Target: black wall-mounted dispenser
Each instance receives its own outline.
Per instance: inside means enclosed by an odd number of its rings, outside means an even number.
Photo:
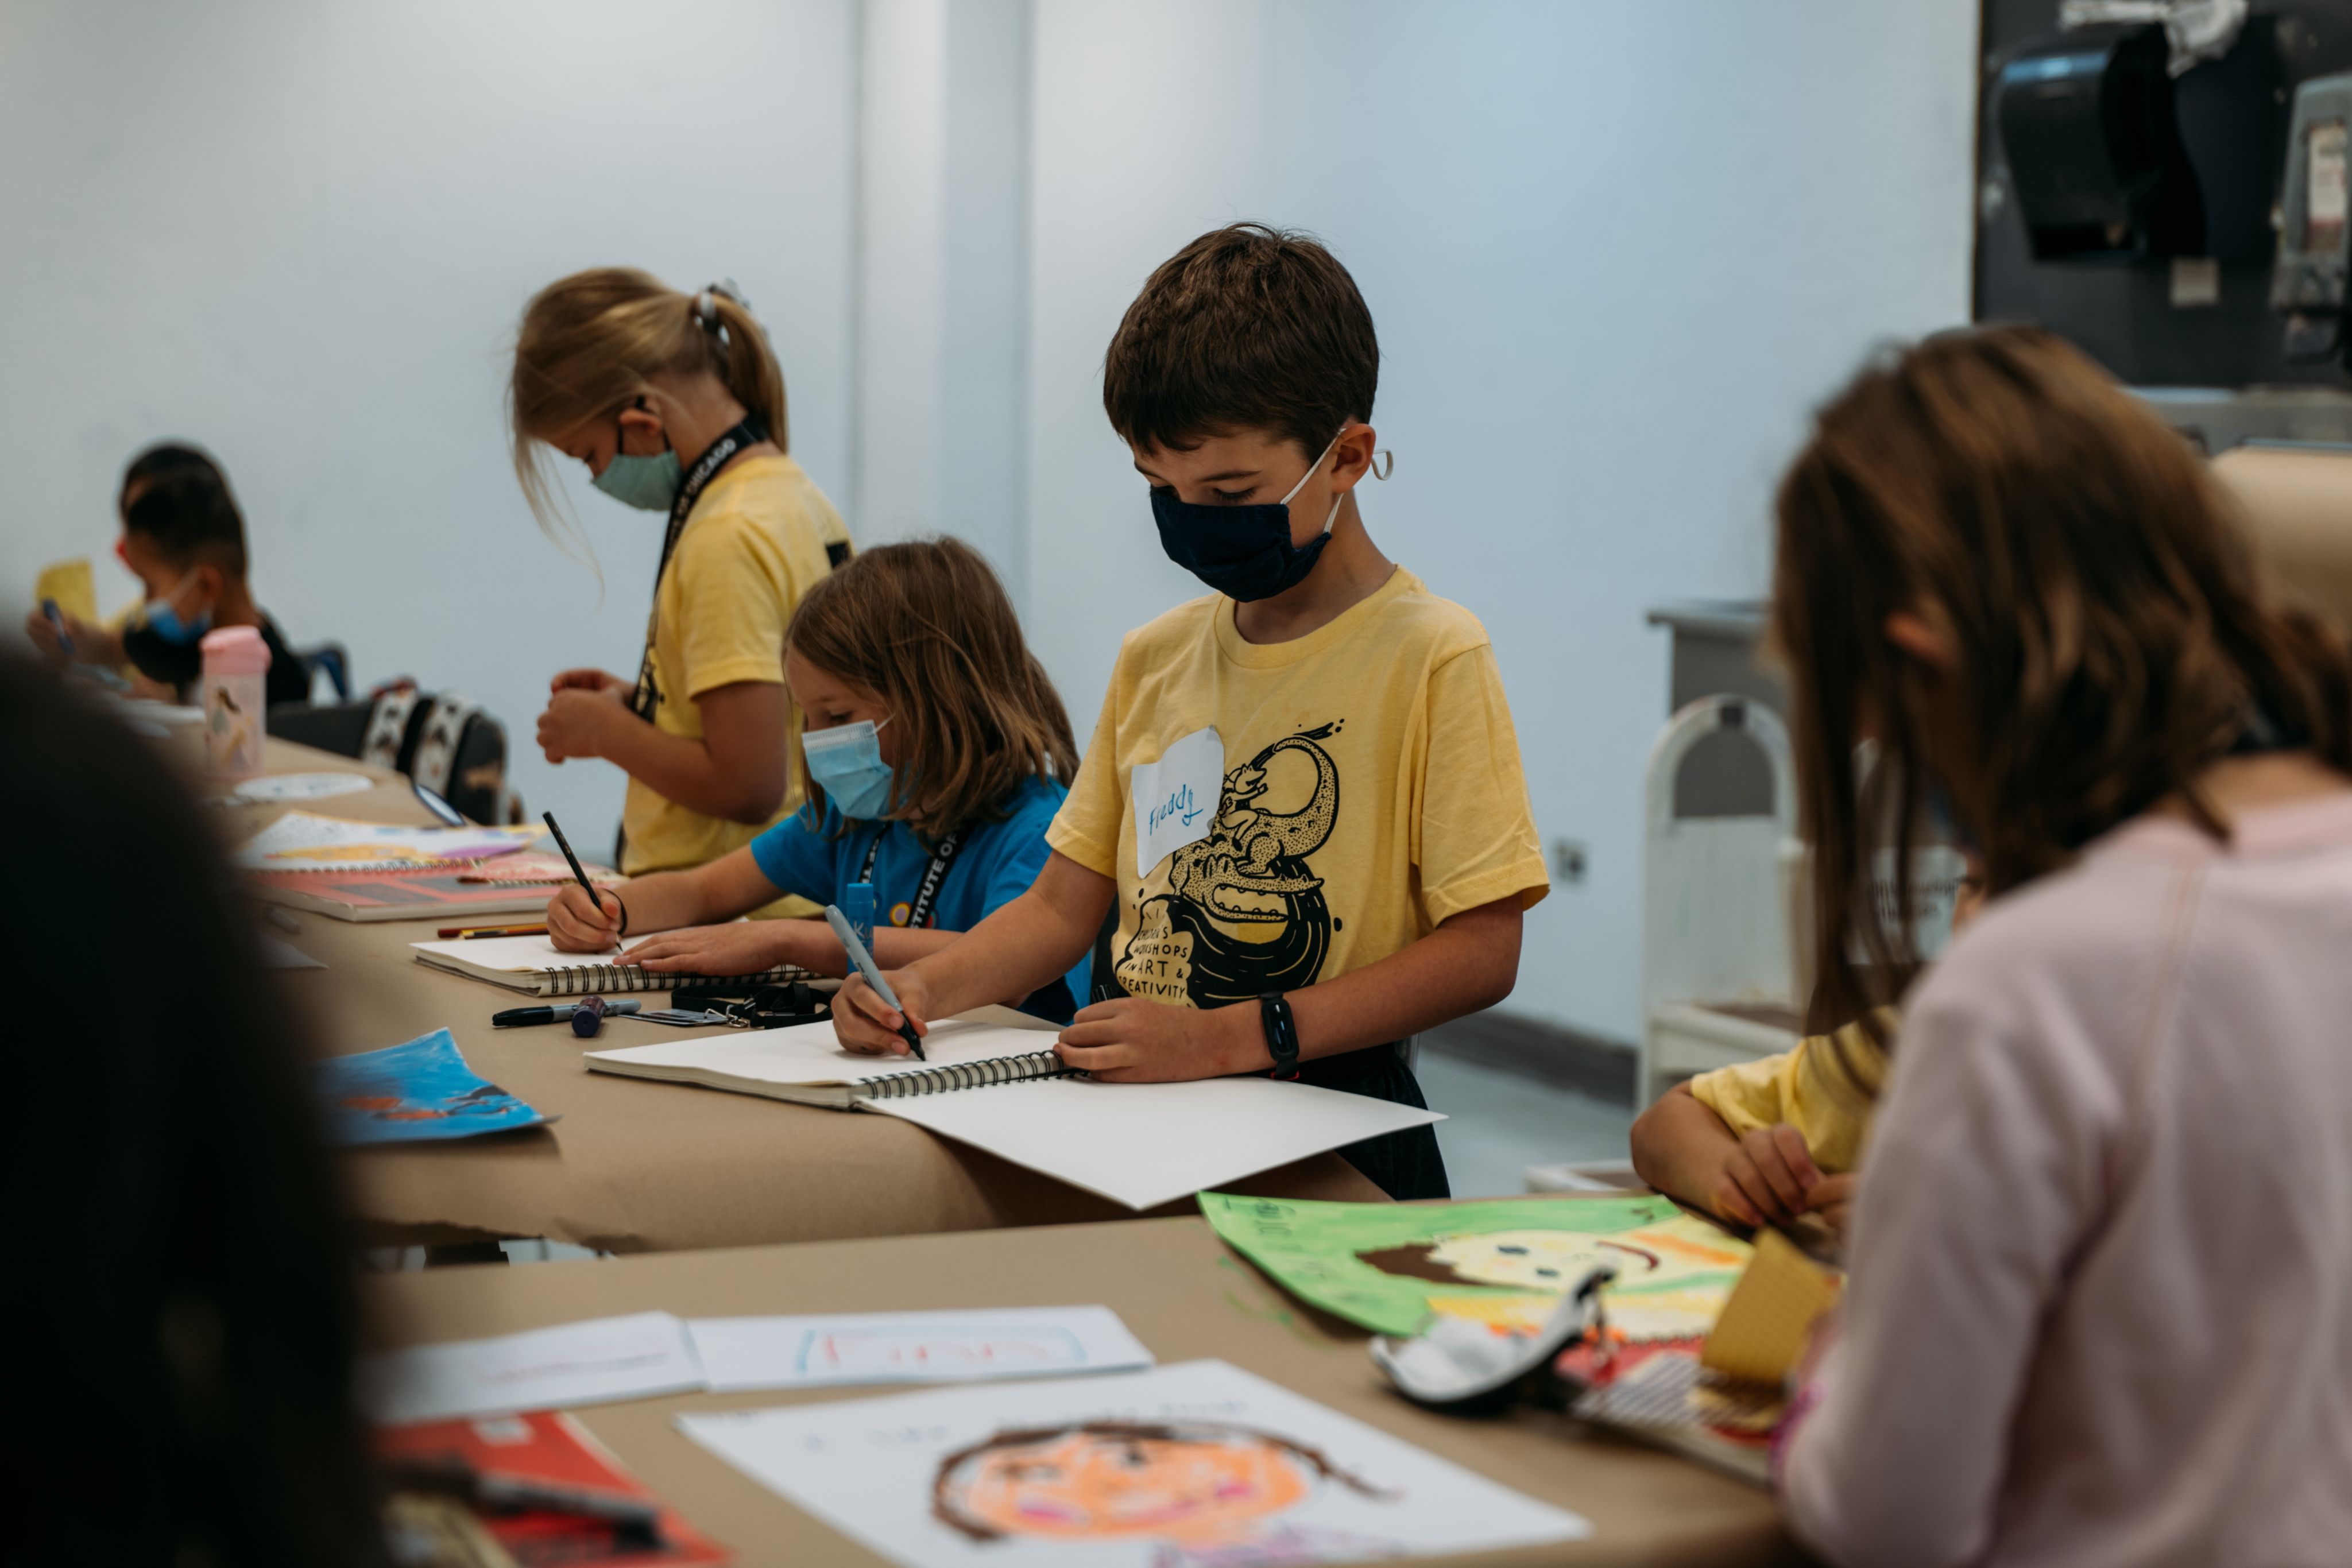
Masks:
[[[2034,261],[2129,261],[2142,257],[2206,254],[2205,208],[2195,172],[2180,138],[2164,29],[2154,25],[2070,32],[2022,50],[2002,67],[1996,87],[1997,123]]]

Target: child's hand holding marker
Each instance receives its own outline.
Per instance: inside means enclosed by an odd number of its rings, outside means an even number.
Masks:
[[[865,1054],[906,1055],[912,1049],[903,1031],[910,1028],[918,1038],[929,1032],[928,988],[921,977],[911,969],[900,969],[885,976],[899,1005],[892,1008],[860,973],[852,972],[834,999],[833,1019],[836,1036],[846,1049]]]
[[[590,953],[608,952],[617,945],[625,918],[621,900],[609,890],[599,891],[592,901],[589,892],[575,883],[562,886],[547,905],[546,921],[550,941],[559,951]]]

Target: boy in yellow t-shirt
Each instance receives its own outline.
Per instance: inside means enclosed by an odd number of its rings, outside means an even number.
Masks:
[[[1105,407],[1147,482],[1162,548],[1214,589],[1126,637],[1091,745],[1047,839],[1055,852],[1032,888],[954,944],[889,977],[914,1024],[1026,994],[1086,952],[1117,901],[1110,998],[1081,1010],[1060,1039],[1063,1060],[1102,1079],[1164,1081],[1267,1072],[1418,1106],[1424,1103],[1399,1041],[1505,998],[1516,979],[1523,911],[1549,892],[1507,706],[1486,634],[1475,618],[1383,557],[1365,530],[1354,491],[1376,459],[1370,416],[1379,355],[1370,314],[1344,267],[1310,238],[1238,225],[1199,238],[1156,271],[1121,324],[1106,360]],[[1444,1197],[1444,1167],[1426,1127],[1339,1151],[1393,1197]],[[838,1033],[858,1049],[900,1052],[899,1014],[853,978],[835,1009]]]

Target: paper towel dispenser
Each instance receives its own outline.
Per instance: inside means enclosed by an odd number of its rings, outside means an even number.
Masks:
[[[2285,172],[2281,185],[2278,250],[2273,270],[2271,304],[2288,315],[2284,348],[2290,359],[2305,361],[2328,360],[2345,348],[2347,278],[2352,273],[2352,222],[2347,222],[2347,208],[2352,206],[2352,145],[2347,145],[2347,128],[2352,128],[2352,73],[2307,79],[2297,88],[2287,141]]]
[[[1996,84],[1997,116],[2002,146],[2034,261],[2129,261],[2142,257],[2205,254],[2205,210],[2198,181],[2179,131],[2166,35],[2158,25],[2073,31],[2021,49],[2002,67]]]

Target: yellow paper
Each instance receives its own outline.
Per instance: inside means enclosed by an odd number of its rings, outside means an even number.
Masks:
[[[1758,1383],[1780,1384],[1801,1358],[1814,1323],[1836,1301],[1839,1277],[1805,1256],[1781,1233],[1769,1228],[1759,1234],[1753,1259],[1735,1287],[1702,1351],[1701,1365],[1727,1376]]]
[[[36,604],[53,599],[64,615],[92,623],[98,620],[92,569],[88,558],[56,562],[43,569],[36,582]]]

